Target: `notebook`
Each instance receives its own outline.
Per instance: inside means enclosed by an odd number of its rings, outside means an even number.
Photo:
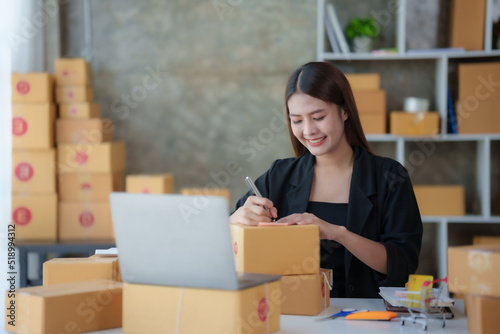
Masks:
[[[173,194],[141,194],[114,192],[109,195],[117,249],[119,255],[121,275],[123,282],[147,284],[233,290],[243,289],[280,279],[280,276],[248,273],[238,275],[235,268],[229,224],[229,215],[226,199],[222,197],[177,195]]]

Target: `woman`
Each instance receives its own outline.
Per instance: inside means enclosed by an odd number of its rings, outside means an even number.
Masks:
[[[290,137],[297,157],[275,161],[267,172],[256,180],[256,185],[263,197],[252,196],[248,193],[238,201],[235,212],[230,216],[230,221],[251,225],[274,220],[294,224],[314,224],[319,226],[321,243],[321,268],[333,268],[334,282],[331,297],[378,297],[379,286],[403,286],[410,275],[417,270],[423,229],[419,211],[408,174],[404,167],[392,159],[374,156],[369,147],[361,126],[357,109],[349,83],[341,71],[329,63],[312,62],[299,67],[289,78],[286,89],[285,102]]]

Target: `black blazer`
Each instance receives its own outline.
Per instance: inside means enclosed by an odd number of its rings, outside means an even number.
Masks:
[[[408,173],[402,165],[392,159],[370,155],[366,150],[353,146],[355,153],[350,189],[347,219],[347,230],[383,244],[387,252],[387,276],[368,267],[346,250],[345,255],[347,297],[360,298],[378,298],[379,286],[403,286],[408,280],[408,276],[416,271],[420,252],[423,228],[419,211]],[[277,160],[272,164],[268,171],[257,179],[255,183],[263,196],[269,198],[277,209],[279,218],[295,213],[304,213],[308,205],[312,184],[315,157],[308,152],[300,157]],[[243,205],[250,193],[249,192],[237,202],[236,209]]]

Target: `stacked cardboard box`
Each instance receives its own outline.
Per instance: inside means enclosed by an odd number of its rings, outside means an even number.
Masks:
[[[459,215],[457,216],[465,215],[465,187],[462,185],[414,185],[413,188],[417,201],[421,215]]]
[[[58,178],[60,202],[59,207],[59,240],[89,239],[113,239],[114,235],[112,225],[109,198],[110,191],[123,191],[123,174],[125,167],[125,147],[123,142],[112,142],[113,125],[111,120],[101,119],[98,105],[93,102],[93,92],[89,65],[84,59],[76,58],[74,59],[59,59],[55,60],[56,78],[56,99],[59,104],[60,118],[56,120],[56,133],[57,153],[59,173]]]
[[[130,193],[159,194],[171,194],[175,192],[175,179],[173,174],[155,174],[149,175],[143,174],[131,175],[127,175],[126,180],[126,192]]]
[[[386,92],[380,89],[380,75],[376,73],[360,73],[358,74],[350,74],[346,75],[354,95],[360,118],[363,129],[366,134],[382,134],[386,133]]]
[[[55,106],[53,102],[53,77],[48,73],[12,73],[12,117],[12,143],[13,147],[12,158],[12,220],[16,225],[16,240],[50,240],[55,241],[57,237],[57,204],[54,135]]]
[[[231,200],[231,194],[229,189],[225,188],[181,188],[180,193],[183,195],[188,195],[209,196],[218,196],[223,197],[226,199],[228,206],[230,206]]]
[[[319,249],[319,231],[316,225],[290,226],[279,226],[259,227],[236,224],[231,224],[231,232],[233,248],[237,271],[242,272],[283,275],[282,284],[281,314],[315,315],[329,306],[330,296],[328,287],[331,275],[330,270],[320,270]]]
[[[466,308],[468,321],[468,329],[471,334],[489,334],[498,333],[498,311],[500,308],[500,280],[497,279],[500,274],[500,245],[481,245],[454,247],[448,248],[448,279],[450,292],[461,293],[465,295]]]
[[[396,111],[392,111],[390,114],[390,133],[396,135],[408,135],[419,136],[435,135],[439,134],[439,120],[440,120],[438,112],[432,111],[433,112],[425,111],[414,112]]]

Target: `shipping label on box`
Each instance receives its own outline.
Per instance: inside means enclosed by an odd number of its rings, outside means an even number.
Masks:
[[[54,99],[53,87],[54,83],[53,77],[48,73],[41,73],[12,73],[11,79],[12,87],[12,102],[15,103],[19,102],[38,103],[51,103]]]
[[[107,257],[99,258],[55,258],[43,263],[43,285],[64,283],[102,279],[108,280],[121,281],[118,258],[116,257]]]
[[[51,149],[54,145],[54,132],[55,110],[55,105],[48,103],[16,103],[12,105],[12,143],[13,149]]]
[[[91,76],[90,65],[85,59],[81,58],[60,58],[55,60],[56,82],[58,86],[63,85],[91,85]]]
[[[465,188],[461,185],[441,185],[437,186],[425,185],[414,185],[413,188],[419,209],[421,215],[454,215],[461,216],[465,215]]]
[[[110,203],[105,201],[99,202],[85,202],[79,201],[77,202],[59,202],[59,223],[58,228],[59,240],[114,240],[114,234],[111,216],[111,212]]]
[[[360,114],[359,116],[363,130],[364,134],[384,134],[387,132],[386,125],[386,114]]]
[[[228,206],[230,205],[231,201],[231,194],[229,189],[225,188],[181,188],[180,192],[182,195],[195,196],[218,196],[223,197],[226,199]]]
[[[239,224],[230,224],[231,234],[237,272],[244,272],[283,275],[296,275],[319,274],[320,255],[319,228],[315,225],[300,225],[272,227],[262,227],[250,226]]]
[[[126,192],[130,193],[159,194],[170,194],[175,192],[175,179],[173,174],[154,174],[150,175],[142,174],[135,175],[126,175]]]
[[[54,333],[78,333],[96,331],[120,327],[122,323],[122,283],[106,280],[95,280],[86,282],[66,283],[43,286],[37,286],[18,289],[12,294],[7,293],[5,300],[7,309],[13,305],[14,309],[6,313],[5,324],[5,330],[14,333],[28,333],[33,334]]]
[[[21,151],[17,150],[12,152],[12,193],[36,194],[51,193],[56,192],[55,149],[50,149],[48,150],[43,150]]]
[[[105,173],[125,170],[125,146],[123,142],[108,142],[106,143],[94,143],[66,144],[59,144],[57,148],[57,164],[58,174],[62,175],[67,173],[82,172]]]
[[[114,191],[124,191],[124,182],[123,171],[118,172],[108,173],[90,173],[86,172],[82,173],[73,173],[63,174],[58,177],[58,183],[59,199],[62,201],[79,201],[83,200],[94,201],[108,201],[110,193]]]
[[[348,80],[352,90],[355,91],[363,91],[367,90],[371,91],[380,90],[380,74],[376,73],[355,73],[351,74],[344,74]]]
[[[83,102],[78,102],[76,103],[63,103],[59,104],[59,118],[64,119],[79,119],[96,118],[100,118],[101,113],[100,112],[100,105],[95,103]]]
[[[386,115],[386,92],[383,90],[375,90],[371,91],[367,90],[361,90],[357,91],[353,91],[353,93],[358,111],[359,114],[371,114]]]
[[[440,133],[439,124],[439,114],[436,112],[419,112],[413,113],[397,111],[390,112],[390,133],[396,135],[436,135]]]
[[[298,315],[315,315],[319,313],[323,310],[329,307],[330,303],[330,288],[329,290],[331,270],[325,269],[321,269],[319,274],[313,275],[298,275],[282,276],[281,284],[283,295],[283,302],[281,306],[281,314]]]
[[[169,286],[147,285],[124,283],[123,298],[123,334],[142,333],[220,333],[251,334],[270,333],[280,330],[280,311],[282,294],[280,287],[280,280],[260,285],[241,290],[225,290],[173,287]]]
[[[56,101],[59,103],[85,102],[93,102],[93,91],[92,86],[83,86],[85,85],[78,86],[57,86],[56,91]]]
[[[12,221],[15,225],[16,240],[38,240],[57,241],[57,224],[58,220],[57,211],[57,196],[54,192],[53,194],[35,195],[12,195]]]
[[[500,298],[500,280],[498,279],[500,274],[500,245],[480,245],[474,246],[448,247],[448,282],[450,291],[458,293],[469,293],[478,294]]]
[[[467,321],[468,329],[470,334],[498,334],[498,319],[500,307],[500,298],[490,297],[472,294],[467,294],[465,297],[465,305],[467,312]]]
[[[72,119],[58,119],[56,122],[56,143],[68,143],[73,144],[85,142],[90,143],[95,143],[108,142],[112,140],[112,134],[114,127],[110,119],[80,119],[76,120]]]
[[[458,131],[459,134],[493,133],[500,133],[500,100],[486,100],[488,101],[479,100],[475,101],[459,100],[456,105],[456,119]]]

